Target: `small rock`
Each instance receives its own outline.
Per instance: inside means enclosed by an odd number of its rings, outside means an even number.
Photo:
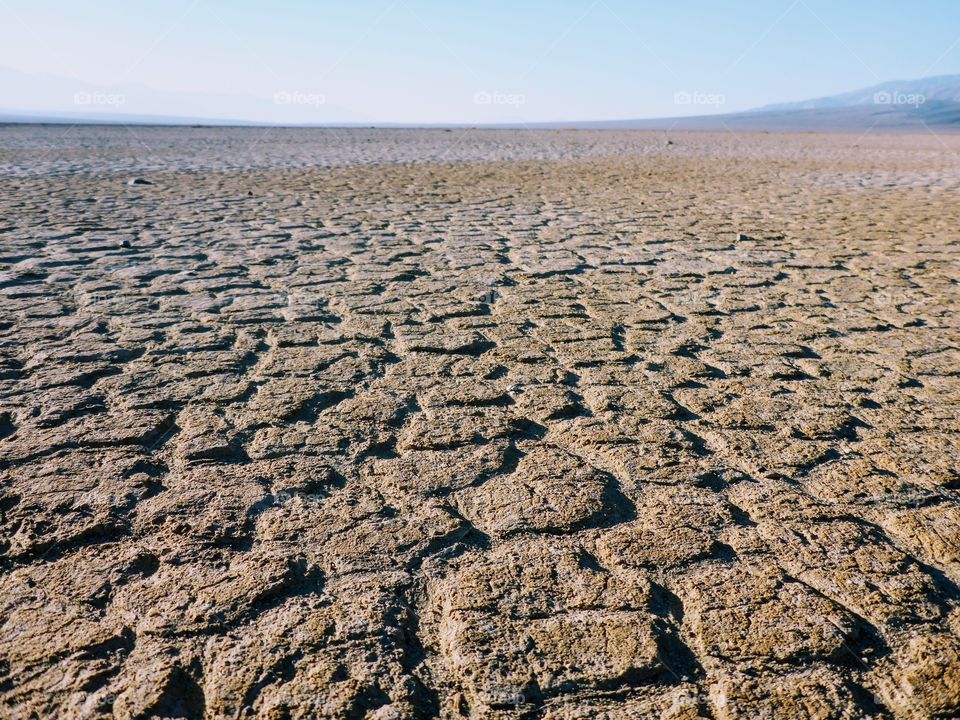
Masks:
[[[132,246],[129,240],[125,240],[121,241],[120,246],[122,248],[131,248]]]
[[[674,142],[671,140],[667,140],[666,143],[666,145],[671,146],[669,145],[674,145]]]
[[[129,180],[127,184],[130,186],[143,185],[152,185],[153,183],[143,178],[133,178]]]
[[[736,238],[738,242],[749,241],[754,241],[754,238],[743,233],[738,232]]]

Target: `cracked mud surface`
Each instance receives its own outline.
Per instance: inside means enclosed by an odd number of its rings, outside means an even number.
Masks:
[[[960,138],[738,135],[629,133],[314,131],[223,130],[0,128],[0,715],[5,717],[118,718],[945,718],[960,715],[960,205]]]

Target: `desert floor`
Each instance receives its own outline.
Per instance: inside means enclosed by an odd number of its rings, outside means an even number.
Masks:
[[[958,717],[960,697],[960,136],[739,134],[5,127],[0,135],[0,716],[11,718],[761,718]]]

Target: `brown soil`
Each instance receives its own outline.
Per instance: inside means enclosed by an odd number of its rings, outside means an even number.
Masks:
[[[960,137],[677,134],[559,132],[319,131],[9,128],[0,132],[0,715],[12,718],[772,718],[958,717],[960,695]]]

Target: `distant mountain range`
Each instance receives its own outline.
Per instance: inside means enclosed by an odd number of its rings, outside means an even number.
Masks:
[[[280,90],[270,97],[222,93],[197,93],[160,90],[137,83],[122,83],[111,85],[96,85],[49,73],[24,73],[0,66],[0,99],[7,107],[0,107],[0,122],[28,122],[185,125],[196,124],[228,125],[319,124],[345,124],[363,122],[363,118],[347,109],[329,102],[322,94],[293,88]],[[168,109],[190,107],[190,116],[176,116]]]
[[[28,110],[0,109],[0,123],[57,123],[187,125],[246,125],[411,127],[399,123],[366,121],[344,108],[326,104],[324,96],[294,91],[280,91],[272,99],[233,95],[209,95],[161,92],[135,84],[108,88],[80,87],[75,80],[49,75],[28,75],[0,67],[0,87],[4,98],[17,98],[17,106]],[[960,74],[912,80],[888,82],[842,94],[796,102],[774,104],[743,112],[667,118],[532,123],[524,125],[487,123],[483,127],[603,129],[825,131],[861,132],[872,129],[891,131],[960,130]],[[183,106],[185,96],[198,111],[194,117],[174,117],[164,113],[164,107]],[[455,124],[442,127],[470,127],[476,124]],[[418,124],[413,127],[437,127],[441,125]]]
[[[774,104],[759,108],[757,112],[776,112],[832,109],[859,106],[891,105],[897,102],[908,105],[917,104],[923,105],[940,103],[955,104],[960,103],[960,75],[946,75],[910,81],[893,81],[846,93],[799,102]]]
[[[770,105],[745,112],[686,117],[550,124],[544,126],[606,129],[639,129],[795,131],[865,131],[875,129],[891,131],[944,130],[960,130],[960,75],[949,75],[909,81],[893,81],[837,95],[796,102]]]

